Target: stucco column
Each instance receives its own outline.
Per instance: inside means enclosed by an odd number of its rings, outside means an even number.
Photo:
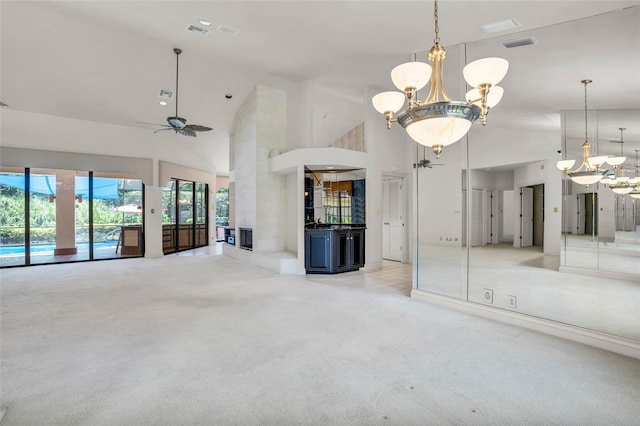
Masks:
[[[56,248],[53,255],[68,255],[77,253],[75,237],[75,171],[63,170],[59,170],[56,174]]]

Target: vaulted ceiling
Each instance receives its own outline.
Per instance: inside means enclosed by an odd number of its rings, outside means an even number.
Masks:
[[[182,49],[180,68],[180,115],[195,123],[215,127],[215,131],[200,135],[197,142],[223,146],[227,144],[234,113],[256,83],[277,79],[311,82],[359,97],[365,84],[393,90],[388,71],[414,53],[429,50],[433,39],[433,2],[406,1],[1,1],[0,5],[1,33],[1,101],[18,110],[128,126],[144,126],[137,122],[163,123],[166,116],[173,115],[173,104],[159,106],[158,91],[175,87],[175,46]],[[594,79],[590,89],[590,109],[640,110],[640,42],[638,1],[441,1],[439,5],[441,43],[447,46],[465,43],[468,60],[486,56],[505,56],[512,65],[503,85],[507,91],[502,105],[491,113],[490,121],[519,128],[559,128],[558,110],[583,108],[582,78]],[[615,115],[599,137],[617,137],[619,127],[626,127],[630,151],[634,142],[640,146],[640,116],[630,112],[624,122]],[[496,34],[484,34],[477,25],[514,17],[522,26]],[[505,50],[496,42],[523,36],[535,36],[537,45]],[[211,21],[210,33],[204,37],[184,30],[191,24],[201,26],[200,20]],[[569,129],[579,137],[582,126]]]

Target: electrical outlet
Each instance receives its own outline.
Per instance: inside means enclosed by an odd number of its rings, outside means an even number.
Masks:
[[[517,307],[517,297],[515,296],[509,295],[508,298],[508,304],[509,308],[516,309]]]
[[[483,302],[489,304],[493,304],[493,290],[484,288],[483,291]]]

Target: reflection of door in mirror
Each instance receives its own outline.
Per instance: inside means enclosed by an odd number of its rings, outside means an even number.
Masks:
[[[480,189],[472,189],[472,208],[471,212],[472,216],[471,235],[471,246],[478,246],[483,245],[483,231],[484,227],[483,222],[483,202],[482,195],[483,191]]]
[[[597,214],[598,208],[597,209],[598,201],[597,193],[586,193],[584,199],[585,203],[584,208],[584,233],[588,235],[597,236],[598,234],[597,224],[598,224]]]
[[[533,244],[533,188],[529,187],[522,187],[520,192],[521,212],[520,216],[521,220],[521,224],[520,247],[531,247]]]
[[[404,227],[402,206],[404,205],[402,191],[402,178],[386,179],[383,184],[383,259],[398,261],[402,261],[404,240]]]

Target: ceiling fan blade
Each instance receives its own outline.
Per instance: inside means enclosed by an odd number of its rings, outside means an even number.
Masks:
[[[137,124],[143,124],[156,126],[171,127],[165,124],[154,123],[144,122],[139,122],[138,120]]]
[[[173,128],[166,126],[168,127],[166,127],[159,129],[158,129],[153,132],[154,134],[166,131],[173,130],[174,130]]]
[[[199,132],[202,131],[209,131],[213,130],[212,128],[205,126],[194,124],[188,124],[190,125],[186,125],[183,129]]]
[[[183,128],[184,129],[180,129],[176,130],[177,132],[178,133],[184,136],[192,137],[196,137],[197,136],[195,132],[191,130]]]

